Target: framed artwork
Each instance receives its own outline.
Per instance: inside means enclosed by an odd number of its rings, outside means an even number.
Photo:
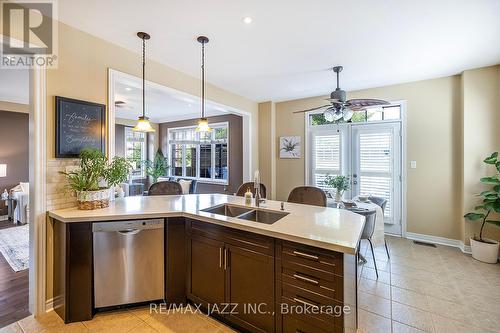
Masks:
[[[279,146],[279,154],[280,158],[284,158],[295,159],[301,158],[301,136],[286,136],[284,137],[280,137]]]
[[[81,150],[85,148],[99,149],[106,154],[106,105],[56,96],[55,100],[56,122],[55,126],[56,134],[56,140],[55,144],[56,158],[74,158],[79,156]]]

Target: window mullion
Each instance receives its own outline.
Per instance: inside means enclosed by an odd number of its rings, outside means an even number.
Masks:
[[[182,174],[181,172],[182,177],[185,177],[186,173],[186,145],[184,144],[181,145],[182,149]]]

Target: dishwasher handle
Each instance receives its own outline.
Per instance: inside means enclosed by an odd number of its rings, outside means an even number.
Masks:
[[[141,230],[139,229],[125,229],[123,230],[116,231],[120,234],[125,235],[135,235],[141,232]]]

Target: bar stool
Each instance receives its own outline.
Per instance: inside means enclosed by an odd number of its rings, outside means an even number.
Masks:
[[[162,181],[154,183],[150,186],[148,192],[148,196],[161,195],[182,195],[183,193],[181,185],[178,182],[174,181]]]
[[[301,186],[294,188],[290,193],[287,202],[297,203],[325,207],[327,206],[327,198],[325,192],[321,189],[317,187],[307,186]]]

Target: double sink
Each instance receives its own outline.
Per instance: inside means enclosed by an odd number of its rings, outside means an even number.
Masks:
[[[234,217],[240,219],[267,224],[272,224],[289,214],[290,213],[284,212],[277,212],[273,211],[263,210],[248,208],[226,204],[222,204],[216,206],[210,207],[201,211],[213,214],[231,217]]]

